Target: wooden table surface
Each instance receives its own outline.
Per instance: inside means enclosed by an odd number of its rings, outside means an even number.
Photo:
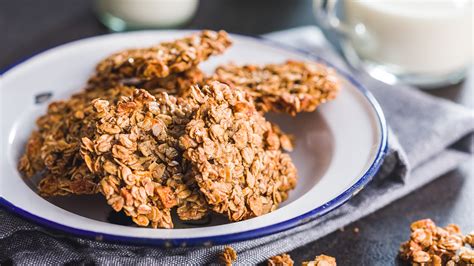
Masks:
[[[389,265],[398,263],[396,257],[399,244],[407,239],[410,221],[430,217],[440,224],[458,223],[464,232],[474,230],[474,169],[472,160],[417,191],[358,221],[317,241],[293,250],[290,254],[297,262],[313,258],[316,254],[324,253],[337,257],[338,265]],[[91,8],[92,0],[48,0],[44,1],[30,0],[18,0],[12,1],[0,0],[0,70],[46,49],[68,42],[86,37],[109,33],[107,29],[98,22]],[[197,16],[185,27],[196,29],[224,29],[230,32],[251,35],[255,35],[305,25],[314,25],[315,21],[312,12],[312,3],[308,0],[283,0],[263,1],[241,0],[201,0]],[[472,108],[474,107],[473,83],[471,79],[461,84],[428,92],[436,96],[446,98]]]

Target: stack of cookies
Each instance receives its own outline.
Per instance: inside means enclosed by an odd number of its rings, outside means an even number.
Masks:
[[[156,228],[173,228],[171,214],[174,210],[180,220],[198,220],[213,212],[224,215],[231,221],[238,221],[262,215],[276,209],[280,203],[287,199],[289,191],[297,185],[297,171],[288,153],[293,149],[293,138],[281,131],[278,126],[266,120],[264,116],[266,112],[280,112],[293,116],[300,112],[312,112],[321,104],[336,97],[340,87],[333,69],[317,63],[290,61],[262,66],[229,64],[220,66],[209,76],[199,69],[198,65],[212,56],[221,54],[232,45],[226,32],[203,31],[187,37],[146,48],[124,50],[114,54],[99,62],[94,73],[82,91],[65,100],[50,103],[47,113],[37,119],[37,130],[31,134],[19,163],[19,170],[28,178],[39,176],[38,192],[44,197],[101,193],[116,212],[122,211],[138,225]]]

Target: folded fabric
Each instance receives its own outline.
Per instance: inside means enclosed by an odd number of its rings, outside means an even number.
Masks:
[[[453,169],[471,156],[472,148],[469,141],[465,141],[473,136],[474,127],[472,111],[445,100],[432,97],[407,86],[390,86],[372,79],[361,73],[353,73],[375,96],[382,106],[390,126],[389,135],[389,151],[381,169],[368,186],[346,204],[326,215],[303,225],[280,233],[257,239],[235,243],[231,245],[238,253],[236,264],[248,265],[261,262],[271,256],[288,251],[324,236],[391,203],[395,200],[413,191],[446,172]],[[171,249],[133,246],[102,242],[68,236],[38,226],[0,209],[0,219],[2,223],[0,230],[0,262],[9,261],[20,264],[94,263],[101,264],[154,264],[173,265],[177,264],[196,265],[215,263],[218,255],[223,250],[223,246],[195,248],[175,248]],[[333,51],[318,28],[314,27],[303,27],[265,35],[266,38],[312,52],[343,69],[349,70],[342,59]]]

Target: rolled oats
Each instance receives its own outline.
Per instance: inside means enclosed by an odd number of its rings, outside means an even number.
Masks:
[[[279,254],[281,255],[274,256],[270,258],[269,258],[267,262],[268,266],[293,266],[294,264],[294,262],[288,254]]]
[[[217,68],[211,80],[217,80],[233,87],[242,89],[248,92],[254,99],[258,109],[263,112],[273,111],[280,112],[284,112],[293,115],[300,112],[310,112],[315,110],[317,106],[336,97],[340,88],[339,81],[334,70],[321,64],[316,63],[293,61],[288,61],[282,64],[271,64],[263,66],[251,65],[238,66],[233,64],[224,65]]]
[[[180,100],[165,93],[158,94],[156,98],[144,90],[136,90],[133,97],[124,97],[115,105],[105,100],[97,99],[93,101],[97,122],[95,135],[91,138],[82,137],[81,153],[89,170],[100,177],[100,190],[114,210],[119,211],[123,210],[137,225],[166,228],[173,228],[170,212],[171,208],[178,206],[178,214],[181,219],[201,219],[207,212],[207,206],[202,196],[193,184],[184,178],[186,170],[181,162],[181,153],[178,149],[178,140],[191,116],[192,108],[184,102],[180,105]]]
[[[226,32],[222,31],[216,32],[207,30],[170,42],[164,42],[151,47],[146,48],[130,49],[118,52],[104,59],[97,65],[95,74],[88,82],[93,86],[112,87],[118,84],[126,83],[130,82],[135,83],[144,83],[159,78],[165,78],[173,74],[184,72],[193,68],[198,64],[206,60],[211,56],[223,53],[231,44],[231,42]]]
[[[289,190],[293,189],[296,183],[296,169],[289,156],[281,151],[281,140],[269,142],[266,140],[273,139],[274,128],[261,114],[256,111],[254,103],[245,92],[239,89],[232,89],[226,85],[218,82],[214,82],[200,90],[194,87],[191,91],[190,99],[200,104],[192,120],[187,124],[184,135],[180,137],[180,144],[184,152],[184,158],[191,162],[194,176],[208,203],[214,211],[228,216],[229,220],[236,221],[262,215],[276,209],[279,203],[287,198]]]

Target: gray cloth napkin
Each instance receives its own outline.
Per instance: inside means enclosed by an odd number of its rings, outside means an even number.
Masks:
[[[371,90],[381,104],[390,126],[389,137],[389,152],[380,171],[369,185],[360,193],[343,206],[322,217],[298,227],[280,233],[257,239],[235,243],[231,245],[238,253],[237,264],[246,265],[259,263],[274,255],[288,251],[322,237],[381,208],[433,180],[446,172],[455,168],[462,162],[470,158],[472,151],[471,143],[474,127],[472,111],[447,101],[429,96],[412,88],[404,86],[390,86],[374,80],[362,74],[354,74]],[[195,265],[216,263],[218,254],[223,250],[223,245],[203,248],[177,248],[171,249],[122,245],[72,237],[40,227],[0,209],[0,263],[7,261],[22,264],[96,263],[101,264],[158,264],[173,265],[180,264]],[[316,27],[305,27],[274,33],[264,36],[314,53],[343,69],[348,69],[344,62],[332,49]]]

